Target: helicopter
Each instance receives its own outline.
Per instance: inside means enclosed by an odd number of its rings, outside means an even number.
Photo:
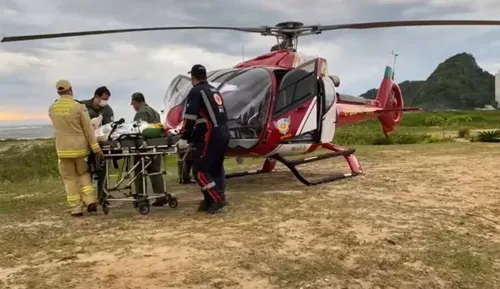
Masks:
[[[207,73],[207,81],[218,89],[225,103],[231,136],[227,157],[248,158],[263,158],[264,162],[261,168],[256,170],[227,174],[226,178],[273,172],[277,162],[284,164],[300,182],[308,186],[331,182],[363,174],[363,170],[355,154],[355,149],[342,147],[332,143],[337,129],[372,119],[379,119],[384,134],[388,136],[401,120],[404,111],[420,111],[418,107],[404,107],[403,97],[398,84],[394,82],[396,54],[392,54],[387,64],[375,99],[371,99],[339,93],[340,79],[337,75],[331,74],[328,69],[327,60],[321,57],[315,57],[298,52],[298,40],[301,36],[318,35],[325,31],[345,29],[365,29],[412,26],[475,25],[500,25],[500,21],[488,20],[413,20],[403,21],[370,22],[332,25],[306,25],[295,21],[281,22],[274,26],[248,27],[198,26],[159,27],[88,31],[6,37],[1,42],[25,41],[30,40],[143,31],[215,29],[220,30],[233,30],[277,37],[277,44],[267,53],[237,64],[233,67],[214,70]],[[192,86],[190,77],[183,75],[177,75],[170,84],[164,98],[166,116],[164,125],[167,132],[175,135],[182,126],[182,119],[185,101],[189,91]],[[349,167],[349,173],[333,173],[328,176],[314,180],[306,179],[298,170],[296,166],[335,157],[344,157]],[[289,160],[284,157],[306,155],[321,149],[331,152],[300,159]]]

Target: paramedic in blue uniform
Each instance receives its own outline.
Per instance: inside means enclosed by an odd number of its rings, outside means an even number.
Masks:
[[[186,106],[180,140],[177,146],[181,149],[187,148],[188,144],[192,144],[193,172],[204,196],[204,200],[201,203],[197,211],[205,211],[208,213],[214,213],[227,205],[224,189],[225,189],[225,176],[223,166],[224,158],[229,142],[229,130],[227,124],[227,119],[226,110],[220,93],[212,86],[207,81],[206,67],[197,64],[192,67],[190,73],[193,86],[187,97]]]

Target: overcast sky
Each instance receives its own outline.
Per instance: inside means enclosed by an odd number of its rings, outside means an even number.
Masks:
[[[240,32],[201,31],[165,31],[91,36],[6,43],[0,43],[0,124],[49,123],[48,106],[56,99],[55,84],[58,79],[68,79],[73,85],[76,99],[90,99],[97,86],[106,85],[112,92],[111,104],[116,116],[131,120],[134,111],[130,106],[130,95],[137,90],[143,92],[148,102],[159,111],[163,108],[162,100],[170,81],[178,74],[185,74],[194,63],[202,63],[210,70],[233,66],[242,60],[242,46],[247,60],[268,51],[276,42],[275,38]],[[334,24],[369,21],[432,19],[477,19],[500,20],[500,0],[490,0],[271,0],[209,1],[149,0],[0,0],[0,37],[28,34],[173,25],[223,25],[246,26],[274,25],[280,21],[295,20],[310,24]],[[481,67],[494,75],[500,68],[500,27],[426,27],[336,31],[300,38],[299,48],[301,52],[323,56],[328,60],[330,73],[339,75],[342,93],[360,94],[379,85],[388,57],[393,49],[399,55],[396,66],[396,81],[426,79],[441,61],[457,53],[468,52],[473,54]]]

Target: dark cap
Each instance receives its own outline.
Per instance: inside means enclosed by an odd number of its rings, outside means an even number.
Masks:
[[[191,69],[188,73],[194,76],[205,76],[207,72],[205,67],[203,65],[199,64],[194,64]]]
[[[131,102],[135,100],[140,101],[145,101],[144,95],[140,92],[136,92],[132,94],[131,98]]]

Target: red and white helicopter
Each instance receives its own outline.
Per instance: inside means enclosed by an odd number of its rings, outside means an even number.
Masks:
[[[393,57],[387,65],[376,98],[371,100],[360,97],[341,94],[336,91],[340,84],[339,76],[330,75],[326,59],[319,57],[311,57],[297,52],[298,37],[320,34],[324,31],[344,29],[365,29],[389,27],[447,25],[500,25],[500,21],[480,20],[416,20],[409,21],[374,22],[334,25],[313,25],[305,26],[299,22],[282,22],[273,27],[265,26],[255,28],[206,26],[176,27],[161,27],[77,32],[9,37],[3,38],[1,42],[21,41],[39,39],[143,31],[211,29],[233,30],[260,34],[264,36],[275,36],[279,43],[268,53],[238,64],[232,68],[220,69],[209,72],[207,80],[220,90],[227,109],[231,134],[230,148],[227,153],[227,157],[260,157],[265,159],[262,169],[226,175],[227,178],[253,174],[268,173],[274,169],[277,160],[287,166],[298,179],[306,185],[316,185],[362,174],[363,170],[354,154],[355,149],[346,149],[332,143],[336,130],[342,127],[375,118],[379,119],[383,131],[387,136],[401,120],[403,111],[414,111],[420,108],[405,108],[400,88],[394,81]],[[164,99],[166,117],[165,124],[166,130],[173,134],[182,124],[183,105],[190,87],[191,83],[189,76],[179,75],[171,82]],[[347,173],[336,173],[318,180],[307,180],[295,169],[298,165],[343,155],[351,171]],[[301,155],[310,153],[321,148],[332,152],[298,160],[286,160],[286,156]]]

